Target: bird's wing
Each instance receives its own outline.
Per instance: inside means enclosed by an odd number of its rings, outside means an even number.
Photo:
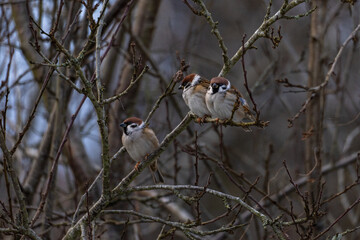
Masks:
[[[245,99],[242,95],[236,88],[232,87],[233,88],[229,89],[229,93],[236,95],[238,101],[239,107],[239,108],[241,107],[243,111],[244,111],[246,115],[250,120],[254,120],[255,119],[246,100]]]
[[[145,128],[144,131],[147,131],[149,135],[149,139],[150,137],[151,142],[156,149],[159,148],[159,142],[153,130],[149,128]]]

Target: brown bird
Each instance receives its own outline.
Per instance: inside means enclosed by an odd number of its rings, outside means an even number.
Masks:
[[[233,116],[232,120],[235,122],[240,122],[245,119],[249,119],[251,121],[255,121],[255,118],[251,112],[248,105],[246,101],[241,94],[235,87],[231,86],[230,81],[225,78],[221,77],[213,77],[210,82],[210,86],[206,94],[205,99],[206,104],[213,118],[218,118],[224,120],[229,120]]]
[[[205,96],[210,84],[209,80],[206,79],[197,74],[193,73],[184,78],[181,82],[179,89],[183,89],[182,96],[186,104],[192,112],[198,116],[199,118],[203,118],[211,115],[211,114],[207,107],[205,100]]]
[[[144,122],[140,119],[135,117],[130,117],[123,121],[120,125],[124,129],[122,137],[122,141],[123,145],[132,159],[138,162],[135,168],[143,160],[147,158],[147,156],[159,148],[159,143],[157,138],[153,130],[147,127]],[[157,166],[158,157],[150,166],[150,170],[154,183],[163,183],[164,179],[162,175]]]

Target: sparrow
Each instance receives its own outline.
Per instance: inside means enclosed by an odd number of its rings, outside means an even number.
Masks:
[[[122,143],[128,153],[133,160],[137,161],[136,169],[138,164],[154,151],[159,148],[159,142],[153,130],[146,126],[146,124],[140,119],[136,117],[130,117],[123,121],[119,126],[123,128]],[[149,167],[151,172],[154,183],[163,183],[164,179],[161,173],[157,167],[157,158]]]
[[[183,89],[182,96],[186,104],[192,112],[198,116],[199,118],[203,118],[211,115],[211,114],[206,104],[205,100],[205,96],[210,83],[209,80],[206,79],[197,74],[193,73],[186,76],[181,82],[179,89]]]
[[[205,98],[206,105],[210,112],[212,117],[224,120],[230,120],[232,117],[232,121],[236,122],[240,122],[244,119],[248,119],[251,121],[255,121],[255,118],[251,112],[248,105],[246,101],[241,94],[235,87],[231,86],[230,81],[225,78],[221,77],[215,77],[210,80],[210,85],[206,93]]]

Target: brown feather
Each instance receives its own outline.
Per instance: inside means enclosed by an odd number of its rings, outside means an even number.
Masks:
[[[227,85],[228,84],[228,80],[226,78],[220,77],[214,77],[213,79],[212,77],[210,84],[214,83]]]
[[[122,122],[124,123],[128,125],[128,124],[135,123],[139,125],[142,123],[142,120],[136,117],[131,117],[126,119]]]
[[[210,114],[209,110],[207,108],[205,101],[205,96],[210,84],[208,80],[204,78],[199,75],[194,74],[190,74],[183,79],[181,87],[183,88],[183,91],[182,96],[186,104],[194,114],[195,114],[199,117],[203,117]],[[199,79],[195,82],[197,83],[193,82],[195,77]],[[191,82],[193,86],[190,85]]]

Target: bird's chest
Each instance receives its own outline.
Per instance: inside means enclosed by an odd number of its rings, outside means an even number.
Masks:
[[[194,99],[194,91],[193,87],[192,87],[188,89],[184,91],[183,90],[182,96],[186,104],[189,106],[189,102],[192,101],[193,97]]]
[[[185,102],[188,106],[192,112],[193,112],[200,117],[201,117],[205,115],[209,113],[208,112],[205,101],[205,92],[201,91],[194,91],[193,89],[189,89],[189,90],[183,93],[183,97]]]
[[[145,137],[143,132],[135,132],[129,135],[123,135],[122,140],[123,144],[130,156],[130,157],[136,161],[141,161],[146,155],[151,153],[154,149],[153,144]]]
[[[210,96],[210,104],[214,113],[215,117],[223,119],[226,119],[231,117],[233,106],[234,108],[235,98],[230,95],[226,93],[218,93]]]

